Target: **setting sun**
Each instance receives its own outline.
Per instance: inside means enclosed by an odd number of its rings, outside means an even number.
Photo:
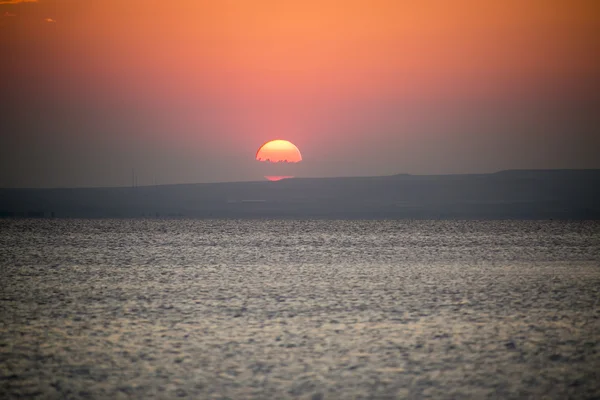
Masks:
[[[292,143],[288,141],[279,139],[270,141],[262,145],[258,150],[256,154],[256,160],[266,162],[271,162],[275,163],[280,162],[287,162],[294,163],[302,161],[302,157],[298,148]]]
[[[277,181],[294,177],[296,168],[295,165],[302,160],[302,156],[298,148],[292,143],[286,140],[277,139],[269,141],[262,145],[257,152],[255,158],[263,164],[266,172],[265,178],[270,181]]]

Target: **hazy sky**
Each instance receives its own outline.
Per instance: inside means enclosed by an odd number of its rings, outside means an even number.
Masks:
[[[600,3],[596,0],[428,0],[410,1],[388,0],[42,0],[36,1],[0,0],[0,187],[114,186],[131,184],[131,169],[135,168],[139,184],[260,180],[264,169],[254,158],[257,148],[267,140],[279,138],[294,142],[302,152],[303,160],[294,173],[299,176],[349,176],[353,175],[477,173],[516,168],[600,168]]]

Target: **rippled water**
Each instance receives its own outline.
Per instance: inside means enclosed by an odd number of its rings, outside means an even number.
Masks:
[[[592,398],[600,395],[600,222],[354,221],[227,220],[0,220],[0,397],[35,396],[46,398],[309,398],[544,398]]]

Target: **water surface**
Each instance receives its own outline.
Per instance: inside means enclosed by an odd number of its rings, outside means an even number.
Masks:
[[[8,397],[35,396],[46,398],[313,398],[589,398],[600,396],[600,223],[548,221],[366,221],[228,220],[0,220],[0,392]]]

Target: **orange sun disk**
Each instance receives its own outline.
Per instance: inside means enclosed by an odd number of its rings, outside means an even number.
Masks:
[[[294,144],[286,140],[277,139],[269,141],[262,145],[258,150],[256,154],[256,160],[266,162],[278,163],[279,162],[285,162],[294,163],[302,161],[302,157],[300,151]]]

